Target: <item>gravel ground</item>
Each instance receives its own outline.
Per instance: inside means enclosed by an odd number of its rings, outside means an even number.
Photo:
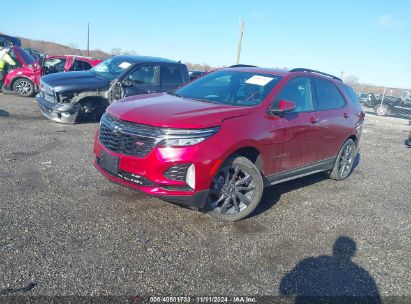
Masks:
[[[95,170],[91,163],[93,137],[98,124],[60,125],[43,118],[33,98],[22,98],[0,94],[0,295],[259,295],[298,294],[313,287],[327,294],[336,294],[341,286],[330,286],[325,283],[337,279],[362,285],[353,289],[372,293],[377,290],[380,296],[411,296],[411,243],[410,239],[411,151],[404,146],[404,141],[411,127],[367,119],[363,135],[359,163],[350,178],[341,182],[329,180],[318,174],[266,189],[262,203],[253,217],[234,223],[216,222],[203,214],[155,199],[109,182]],[[337,239],[336,253],[342,255],[352,244],[356,244],[355,256],[341,263],[332,251]]]

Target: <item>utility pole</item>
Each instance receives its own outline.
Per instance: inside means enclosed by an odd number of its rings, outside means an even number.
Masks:
[[[340,79],[343,79],[344,72],[345,71],[341,70],[341,74]]]
[[[240,19],[240,35],[238,44],[237,53],[237,59],[236,63],[239,64],[240,62],[240,58],[242,42],[243,35],[244,29],[244,20],[242,19]]]
[[[89,57],[90,56],[89,47],[89,38],[90,34],[89,36],[90,33],[89,24],[88,22],[88,26],[87,41],[87,56]]]

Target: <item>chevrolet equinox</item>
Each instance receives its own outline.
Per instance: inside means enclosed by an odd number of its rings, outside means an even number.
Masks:
[[[337,77],[314,70],[299,68],[288,71],[251,67],[237,67],[216,70],[172,92],[140,95],[125,98],[115,102],[106,109],[95,137],[94,149],[95,157],[94,165],[104,176],[110,180],[168,201],[196,208],[219,220],[236,221],[248,216],[259,204],[265,187],[318,172],[325,171],[333,180],[343,180],[350,175],[358,148],[364,119],[364,113],[352,88],[346,85]]]

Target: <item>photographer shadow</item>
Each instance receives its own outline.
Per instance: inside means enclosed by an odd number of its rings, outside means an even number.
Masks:
[[[1,116],[5,117],[10,116],[9,112],[8,112],[4,110],[1,110],[0,108],[0,118]]]
[[[363,268],[352,261],[352,258],[355,254],[356,248],[356,244],[354,240],[346,236],[341,236],[335,242],[333,248],[333,255],[329,256],[325,255],[317,257],[310,257],[301,261],[289,272],[283,277],[280,283],[279,290],[280,294],[284,296],[295,296],[295,303],[381,303],[381,299],[375,282],[371,275]]]

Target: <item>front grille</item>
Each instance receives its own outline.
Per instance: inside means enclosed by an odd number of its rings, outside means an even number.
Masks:
[[[99,138],[100,142],[108,149],[114,152],[126,155],[141,157],[145,157],[153,148],[156,142],[156,138],[160,135],[161,131],[159,128],[123,121],[113,117],[105,113],[101,119]]]
[[[48,102],[55,103],[57,102],[56,97],[56,95],[53,89],[49,86],[42,82],[41,82],[40,86],[40,90],[42,94],[44,99],[48,101]]]
[[[135,184],[143,186],[154,186],[155,184],[148,179],[142,176],[130,173],[131,172],[123,171],[119,170],[117,173],[113,173],[108,171],[101,167],[104,171],[110,175]],[[101,165],[101,161],[99,157],[96,158],[97,164]]]
[[[181,181],[185,181],[186,179],[187,171],[191,164],[179,164],[181,165],[176,165],[172,166],[164,172],[165,177],[170,180]]]

